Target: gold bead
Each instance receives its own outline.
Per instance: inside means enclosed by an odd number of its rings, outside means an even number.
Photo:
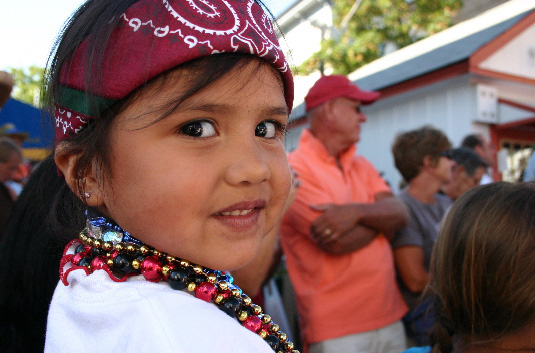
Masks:
[[[288,340],[285,344],[287,350],[293,350],[294,346],[295,345],[291,342],[289,341]]]
[[[169,276],[169,275],[171,271],[171,267],[168,265],[164,265],[162,268],[162,274],[165,276]]]
[[[97,239],[96,238],[93,243],[96,248],[101,248],[103,243],[101,240]]]
[[[132,267],[137,270],[138,269],[140,268],[141,264],[141,262],[139,260],[135,259],[132,262]]]
[[[220,289],[224,291],[228,290],[228,282],[226,281],[221,281],[220,283],[219,281],[219,285],[218,283]]]
[[[215,284],[217,282],[217,278],[216,274],[212,273],[211,273],[209,274],[208,274],[207,278],[209,283]]]
[[[297,350],[292,350],[292,353],[301,353]]]
[[[203,267],[199,265],[195,265],[194,267],[193,265],[193,269],[195,273],[199,274],[203,274]]]
[[[270,316],[266,314],[266,316],[265,314],[262,318],[262,322],[265,324],[268,324],[272,320]]]
[[[110,258],[107,260],[107,265],[110,267],[114,266],[113,265],[113,260],[114,259]]]
[[[244,294],[242,297],[243,299],[244,304],[248,306],[252,303],[252,302],[251,298]]]
[[[278,335],[279,339],[283,342],[285,342],[287,339],[287,335],[283,332],[279,332]]]
[[[150,250],[148,246],[144,245],[142,245],[139,250],[140,250],[140,251],[143,255],[147,255],[149,251]]]
[[[271,330],[276,333],[277,332],[278,332],[280,328],[279,327],[277,324],[273,324],[271,327]]]
[[[243,311],[241,313],[240,311],[239,318],[238,316],[239,321],[243,321],[247,319],[248,315],[247,312]]]
[[[87,245],[88,245],[92,246],[93,244],[93,238],[88,237],[86,241]]]
[[[241,293],[239,289],[233,289],[232,292],[233,295],[238,298],[241,298]]]
[[[118,243],[115,245],[115,249],[118,251],[120,251],[124,250],[124,244],[122,243]]]
[[[195,291],[196,287],[196,284],[194,282],[190,282],[188,285],[187,289],[189,289],[187,290],[191,292]]]
[[[80,233],[79,238],[82,242],[86,242],[87,241],[87,237],[84,233]]]
[[[224,298],[224,296],[220,294],[218,294],[215,299],[216,300],[214,300],[216,304],[220,304]]]
[[[254,311],[255,315],[260,315],[262,312],[262,308],[258,305],[253,304],[251,305]]]
[[[134,245],[130,244],[126,247],[127,252],[132,253],[136,251],[136,247]]]
[[[265,339],[266,338],[268,334],[266,330],[262,329],[259,333],[260,336]]]
[[[180,263],[180,264],[182,267],[186,267],[190,266],[190,263],[189,262],[185,260],[181,260]]]
[[[170,262],[175,262],[176,260],[176,258],[172,256],[168,255],[167,257],[166,255],[167,262],[172,263]]]
[[[155,249],[153,249],[152,252],[153,255],[157,257],[163,256],[161,255],[163,254],[159,251]]]
[[[103,247],[104,250],[109,251],[113,248],[113,244],[110,242],[104,242]]]

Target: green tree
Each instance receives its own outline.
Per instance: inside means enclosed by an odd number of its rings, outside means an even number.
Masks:
[[[452,23],[452,18],[462,6],[462,0],[335,0],[333,7],[333,17],[334,27],[328,30],[327,38],[322,41],[320,50],[298,67],[298,74],[308,74],[324,67],[332,68],[334,74],[347,74],[383,55],[388,45],[392,45],[396,48],[401,48],[428,36],[448,28]]]
[[[42,102],[40,93],[42,81],[45,69],[37,66],[31,66],[26,68],[10,68],[8,69],[14,79],[15,85],[12,94],[14,98],[29,104],[40,106]]]

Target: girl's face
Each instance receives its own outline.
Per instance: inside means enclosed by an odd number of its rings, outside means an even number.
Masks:
[[[287,125],[288,113],[279,76],[269,65],[253,61],[241,69],[233,71],[186,100],[166,118],[151,125],[163,112],[162,106],[183,94],[187,85],[183,70],[174,71],[175,78],[167,80],[155,89],[148,88],[115,119],[111,134],[111,177],[105,179],[101,188],[103,201],[100,211],[112,218],[135,237],[161,251],[214,269],[229,270],[240,268],[250,262],[256,254],[262,239],[279,221],[290,187],[290,173],[283,143],[283,128]]]

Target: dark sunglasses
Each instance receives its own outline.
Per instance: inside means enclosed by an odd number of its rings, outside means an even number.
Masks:
[[[453,151],[451,150],[447,150],[442,152],[438,155],[441,157],[445,157],[451,160],[453,159]]]

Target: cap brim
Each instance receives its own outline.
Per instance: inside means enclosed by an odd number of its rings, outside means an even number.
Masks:
[[[356,92],[350,96],[347,97],[358,101],[365,105],[370,104],[376,101],[380,96],[380,92],[359,90],[359,92]]]

